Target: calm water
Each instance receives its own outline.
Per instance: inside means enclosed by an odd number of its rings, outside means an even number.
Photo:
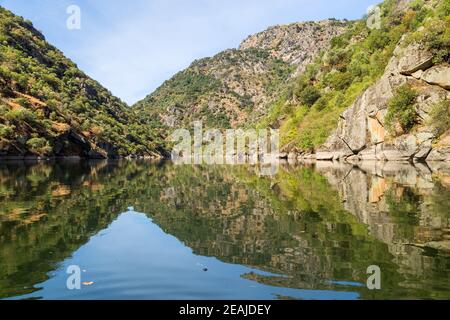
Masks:
[[[193,166],[133,161],[107,162],[67,162],[55,163],[0,162],[0,299],[304,299],[450,299],[450,166],[369,163],[360,167],[322,162],[315,165],[283,165],[275,177],[259,177],[257,168],[242,166]],[[82,269],[81,282],[94,282],[77,290],[67,290],[67,267],[77,264]],[[382,290],[371,291],[366,288],[366,268],[371,265],[379,265],[382,273]]]

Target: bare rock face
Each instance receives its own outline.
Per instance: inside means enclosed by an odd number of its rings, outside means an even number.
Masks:
[[[427,161],[450,161],[450,131],[447,131],[440,139],[440,141],[432,150],[427,158]]]
[[[428,126],[429,115],[432,107],[437,103],[445,99],[450,99],[450,66],[445,64],[433,66],[433,56],[415,44],[410,45],[405,48],[400,43],[387,66],[384,74],[377,83],[370,87],[341,115],[341,119],[335,132],[331,135],[323,146],[317,150],[317,160],[334,160],[341,159],[351,162],[363,160],[412,161],[450,161],[450,143],[434,145],[432,144],[437,138],[433,129]],[[420,125],[410,133],[397,136],[392,136],[385,126],[385,117],[387,113],[388,103],[393,96],[396,89],[405,83],[410,83],[418,93],[415,107]],[[442,137],[438,140],[444,141]]]
[[[381,145],[380,151],[382,154],[381,158],[386,160],[395,161],[408,161],[413,160],[418,161],[426,159],[432,148],[432,141],[435,136],[431,129],[426,128],[421,132],[411,134],[403,135]]]
[[[450,66],[448,65],[438,65],[440,66],[435,66],[425,71],[425,72],[419,77],[428,83],[430,84],[437,85],[445,89],[450,90]]]
[[[296,74],[302,72],[307,64],[311,62],[318,53],[325,48],[329,47],[331,39],[343,33],[346,29],[346,23],[331,19],[318,22],[304,22],[285,25],[280,25],[272,27],[262,32],[250,36],[242,42],[239,48],[241,50],[247,50],[253,48],[263,49],[268,51],[272,56],[290,64],[298,66]]]
[[[433,149],[430,153],[428,157],[427,156],[427,161],[450,161],[450,147],[446,147],[446,148]]]
[[[433,58],[432,54],[421,49],[420,46],[416,44],[412,44],[405,49],[401,58],[399,62],[398,67],[399,72],[403,75],[411,75],[416,72],[420,70],[424,70],[430,68],[433,64],[432,62]]]

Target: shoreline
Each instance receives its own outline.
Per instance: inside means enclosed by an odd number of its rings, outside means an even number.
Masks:
[[[51,157],[29,156],[0,156],[0,161],[42,161],[65,160],[73,160],[77,161],[82,160],[97,160],[101,161],[106,160],[110,161],[113,160],[170,160],[163,157],[139,156],[116,157],[112,158],[87,157],[75,156],[65,156]]]
[[[277,161],[269,162],[265,164],[277,163],[275,162],[284,163],[330,163],[341,164],[356,165],[366,163],[380,163],[422,165],[424,164],[431,163],[450,164],[450,161],[446,160],[424,160],[420,161],[408,160],[368,159],[318,159],[315,154],[301,155],[292,156],[292,154],[287,155],[283,154],[274,157],[279,160]],[[136,156],[119,157],[109,158],[88,157],[72,156],[47,157],[29,156],[0,156],[0,162],[14,161],[37,162],[62,161],[108,161],[131,160],[167,161],[173,161],[173,159],[166,157]],[[246,165],[251,163],[242,163]]]

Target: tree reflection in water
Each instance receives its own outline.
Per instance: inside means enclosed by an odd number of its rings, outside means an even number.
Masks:
[[[34,286],[50,278],[49,273],[96,234],[107,227],[130,206],[147,215],[166,233],[174,236],[191,248],[196,255],[215,257],[224,262],[243,265],[284,277],[247,273],[241,277],[277,287],[358,292],[363,299],[429,298],[437,299],[450,298],[450,173],[449,168],[407,164],[371,163],[358,166],[328,163],[284,165],[275,177],[260,177],[252,166],[179,166],[167,162],[155,163],[143,161],[64,161],[55,163],[0,162],[0,298],[19,296],[38,290]],[[369,291],[364,285],[367,279],[366,270],[369,265],[381,266],[383,291]]]

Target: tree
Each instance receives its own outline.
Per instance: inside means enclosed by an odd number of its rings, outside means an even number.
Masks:
[[[403,130],[407,133],[413,127],[416,121],[417,114],[414,105],[416,101],[417,95],[416,91],[408,84],[405,84],[398,88],[393,97],[389,100],[388,105],[388,110],[385,118],[388,129],[392,131],[397,123],[399,123]]]
[[[48,141],[44,138],[31,138],[31,139],[26,142],[28,143],[26,143],[30,150],[32,152],[40,155],[44,155],[49,154],[52,150]]]
[[[318,89],[311,85],[307,87],[301,92],[299,97],[301,102],[305,105],[309,107],[310,107],[321,97],[321,93]]]

